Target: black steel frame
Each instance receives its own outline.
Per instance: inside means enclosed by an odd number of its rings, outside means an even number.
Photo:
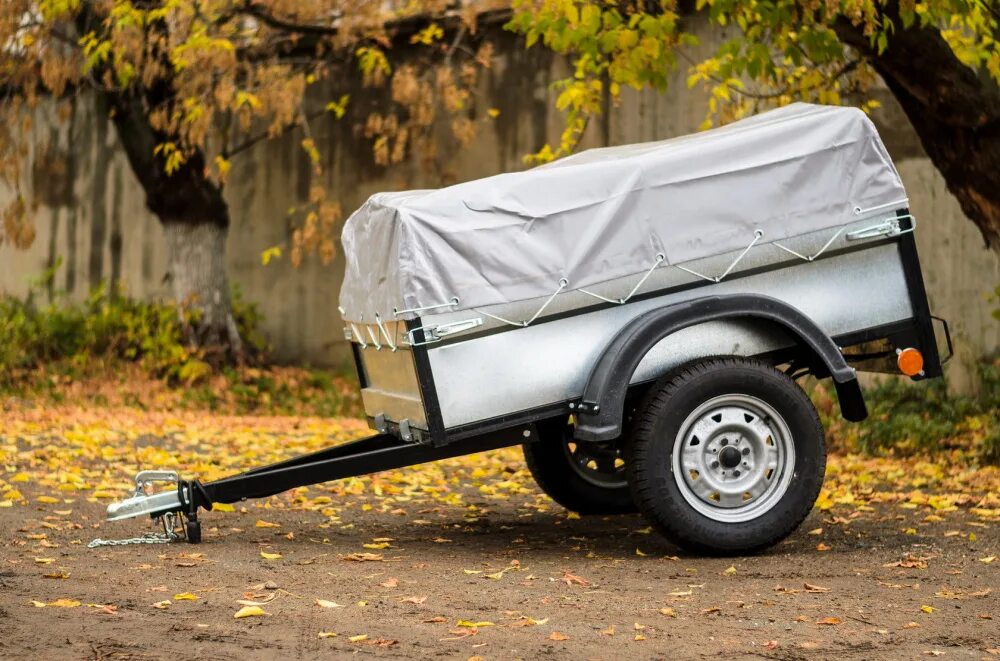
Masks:
[[[297,487],[398,468],[535,441],[538,435],[534,424],[529,423],[482,434],[443,446],[434,446],[405,442],[390,434],[382,433],[273,464],[204,484],[196,480],[183,480],[178,483],[179,512],[185,516],[189,541],[200,541],[199,509],[211,510],[213,503],[233,503],[252,498],[262,498]],[[151,513],[157,518],[175,509]]]

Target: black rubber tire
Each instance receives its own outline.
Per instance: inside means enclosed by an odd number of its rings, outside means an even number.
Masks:
[[[572,467],[563,445],[572,434],[572,427],[564,419],[540,423],[537,427],[540,436],[535,442],[524,444],[522,448],[527,466],[539,488],[560,505],[581,515],[609,515],[634,513],[638,511],[627,483],[618,488],[601,487],[582,478]]]
[[[643,514],[664,536],[687,550],[702,554],[719,555],[752,554],[779,543],[799,526],[812,509],[822,487],[826,461],[824,432],[815,409],[808,397],[789,377],[770,366],[756,360],[739,357],[711,358],[686,366],[652,389],[638,409],[625,439],[624,454],[629,483],[635,503]],[[793,476],[785,494],[772,508],[754,520],[738,523],[720,522],[704,516],[685,501],[674,479],[672,465],[673,446],[681,426],[692,411],[710,398],[735,393],[751,395],[765,401],[781,415],[791,433],[795,449],[795,463]]]

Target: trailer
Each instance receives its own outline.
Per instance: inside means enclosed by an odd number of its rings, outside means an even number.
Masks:
[[[665,536],[695,553],[750,553],[775,544],[798,527],[818,498],[825,471],[824,433],[815,408],[796,380],[806,376],[831,380],[844,418],[857,422],[867,415],[857,371],[892,372],[917,380],[942,376],[937,326],[951,356],[947,324],[930,316],[904,187],[871,121],[857,109],[796,104],[702,133],[659,142],[589,150],[525,172],[510,173],[440,189],[374,195],[346,221],[342,237],[347,266],[339,303],[372,436],[210,483],[180,478],[174,471],[144,471],[137,476],[135,496],[107,508],[110,521],[145,515],[163,520],[165,534],[145,541],[201,540],[199,509],[276,494],[291,488],[519,444],[540,488],[560,504],[583,515],[640,512]],[[150,490],[158,482],[171,483],[166,491]]]

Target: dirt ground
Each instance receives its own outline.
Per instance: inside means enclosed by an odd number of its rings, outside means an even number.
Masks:
[[[135,465],[175,457],[186,474],[210,475],[362,433],[359,424],[345,421],[336,430],[289,418],[274,424],[251,419],[151,419],[140,414],[6,412],[0,434],[0,492],[10,504],[0,508],[0,659],[235,659],[334,658],[358,655],[401,658],[566,659],[670,658],[889,659],[940,656],[958,659],[1000,659],[1000,567],[997,510],[983,507],[982,489],[995,490],[997,474],[966,471],[960,477],[974,495],[962,497],[931,465],[832,457],[829,491],[797,534],[765,555],[724,559],[688,556],[650,531],[639,516],[579,518],[538,494],[514,449],[302,490],[204,515],[205,543],[86,548],[93,537],[127,537],[148,529],[142,521],[106,523],[101,520],[110,496],[119,496]],[[236,618],[242,602],[257,602],[264,614]]]

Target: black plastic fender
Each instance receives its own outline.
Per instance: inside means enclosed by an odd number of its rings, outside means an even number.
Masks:
[[[642,359],[660,340],[682,329],[709,321],[736,317],[764,319],[780,325],[823,362],[835,383],[842,415],[846,420],[857,421],[865,419],[868,414],[855,370],[848,365],[840,350],[833,340],[808,317],[796,308],[772,297],[750,294],[737,294],[706,297],[653,310],[641,315],[625,326],[606,348],[591,373],[576,412],[576,439],[601,441],[615,439],[622,433],[625,399],[631,378]]]

